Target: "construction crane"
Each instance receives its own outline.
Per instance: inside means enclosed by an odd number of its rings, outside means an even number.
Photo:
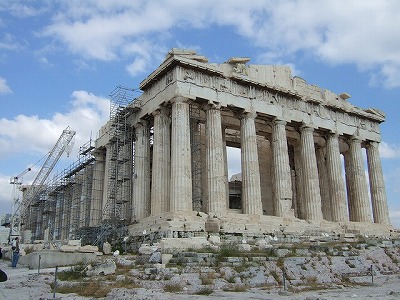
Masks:
[[[15,230],[18,230],[16,225],[19,221],[16,217],[15,213],[17,208],[20,204],[19,202],[20,200],[18,191],[19,187],[22,183],[22,178],[24,175],[32,170],[30,167],[25,170],[16,176],[10,178],[10,184],[13,184],[12,198],[13,200],[12,207],[12,211],[11,218],[5,222],[2,226],[10,227],[10,236],[15,236],[16,234]]]
[[[45,190],[44,184],[46,180],[61,156],[69,145],[76,132],[68,126],[62,133],[58,140],[52,149],[49,153],[45,162],[36,176],[31,185],[27,188],[25,192],[22,200],[17,207],[12,217],[14,221],[11,225],[10,234],[19,234],[21,229],[21,225],[27,222],[29,217],[30,211],[30,207],[38,195]],[[19,175],[14,178],[14,182],[18,182],[18,178],[21,177],[21,174],[25,174],[28,171],[24,171]]]

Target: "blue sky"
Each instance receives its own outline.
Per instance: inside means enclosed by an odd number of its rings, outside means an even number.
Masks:
[[[400,1],[362,1],[314,1],[222,0],[218,1],[200,0],[187,1],[181,0],[113,0],[39,0],[0,0],[0,215],[11,212],[12,192],[10,179],[33,165],[33,171],[27,173],[22,179],[25,184],[33,179],[47,154],[67,125],[76,131],[73,151],[69,157],[64,156],[54,170],[59,171],[77,158],[77,151],[91,136],[96,137],[97,131],[109,118],[109,94],[118,84],[136,89],[142,80],[161,63],[171,48],[194,49],[212,62],[221,63],[234,56],[246,56],[251,58],[250,64],[285,64],[291,66],[293,74],[302,77],[308,82],[339,93],[346,92],[351,95],[350,103],[363,108],[378,108],[386,112],[386,121],[381,127],[382,134],[381,153],[392,223],[400,229],[400,144],[399,140],[400,52]]]

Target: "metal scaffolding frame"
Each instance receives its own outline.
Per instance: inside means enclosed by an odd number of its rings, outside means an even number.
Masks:
[[[136,99],[133,94],[134,90],[118,86],[110,95],[111,99],[110,104],[110,115],[109,144],[107,149],[109,158],[107,168],[108,179],[107,192],[107,201],[104,206],[103,213],[103,220],[109,222],[121,222],[126,223],[130,221],[132,186],[133,154],[133,143],[134,127],[130,124],[129,119],[138,109],[131,105]]]

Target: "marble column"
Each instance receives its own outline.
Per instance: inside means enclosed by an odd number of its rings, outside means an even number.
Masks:
[[[167,108],[162,108],[153,112],[154,119],[153,134],[153,151],[151,197],[151,215],[157,215],[169,211],[170,181],[170,167],[171,161],[170,157],[171,147],[170,143],[171,129],[170,130],[171,122]]]
[[[293,216],[292,207],[292,185],[291,172],[289,162],[289,157],[286,134],[285,121],[278,120],[274,120],[272,124],[272,135],[271,139],[272,157],[272,177],[273,191],[274,215],[281,217]]]
[[[141,121],[134,125],[135,129],[136,137],[134,145],[134,164],[133,187],[132,212],[131,216],[134,221],[139,221],[150,215],[150,130],[147,121]]]
[[[345,181],[346,185],[347,201],[349,217],[350,222],[355,220],[354,214],[355,216],[354,202],[353,198],[354,192],[352,191],[354,187],[351,183],[353,175],[352,174],[353,170],[352,169],[352,165],[350,151],[348,150],[343,154],[344,156]]]
[[[326,151],[326,156],[327,174],[328,178],[330,195],[331,203],[331,213],[332,221],[339,222],[343,222],[348,220],[347,212],[346,199],[346,192],[342,172],[342,166],[341,162],[340,155],[339,143],[338,134],[329,134],[327,138]]]
[[[295,193],[294,197],[295,205],[294,204],[295,209],[294,214],[295,212],[295,217],[296,217],[300,219],[304,219],[304,187],[303,183],[302,164],[301,151],[301,147],[300,143],[295,143],[293,145],[294,149],[294,153],[295,175]]]
[[[207,212],[211,215],[220,215],[226,212],[226,198],[227,192],[226,187],[225,164],[224,147],[222,131],[221,116],[220,108],[215,105],[207,105],[204,107],[206,114],[206,142],[207,186],[208,195],[207,208]]]
[[[321,201],[318,172],[317,165],[313,134],[313,128],[305,126],[300,127],[301,137],[301,157],[302,169],[304,192],[303,196],[304,208],[304,218],[307,220],[319,221],[322,220]]]
[[[90,205],[90,219],[89,226],[92,227],[98,226],[101,222],[102,218],[102,206],[104,182],[105,164],[105,153],[102,151],[95,151],[93,154],[95,158],[93,173],[93,175]]]
[[[328,221],[332,221],[331,199],[330,194],[328,176],[327,171],[326,160],[324,151],[324,147],[318,146],[316,148],[316,153],[317,165],[319,177],[319,182],[321,197],[321,205],[323,218]]]
[[[224,174],[225,180],[226,198],[226,209],[229,209],[229,191],[228,164],[227,152],[226,137],[226,127],[224,126],[222,126],[222,136],[223,144],[224,162]]]
[[[172,102],[172,111],[171,156],[171,179],[170,202],[170,211],[179,211],[192,210],[192,183],[191,160],[190,126],[189,109],[189,104],[185,98],[181,97],[175,97]]]
[[[112,145],[110,144],[106,144],[105,161],[104,179],[103,184],[103,189],[102,200],[101,205],[102,205],[101,209],[102,213],[102,220],[110,218],[109,217],[109,216],[104,213],[107,211],[107,204],[109,204],[108,193],[110,188],[110,169],[111,165],[113,165],[112,161],[113,157],[112,152]]]
[[[370,142],[366,149],[368,168],[371,198],[373,213],[374,222],[379,224],[390,225],[389,213],[388,210],[386,194],[384,181],[381,163],[379,152],[379,142]]]
[[[255,124],[256,113],[243,113],[240,120],[241,130],[241,151],[242,185],[242,206],[244,214],[263,215],[262,209],[261,196],[260,179],[259,166],[257,148],[257,144]]]
[[[372,222],[371,215],[370,202],[369,200],[367,183],[365,173],[364,163],[361,150],[361,140],[357,138],[352,138],[350,141],[350,147],[349,151],[351,167],[350,179],[351,191],[351,201],[354,202],[350,205],[351,211],[350,215],[351,217],[351,221],[360,222]]]

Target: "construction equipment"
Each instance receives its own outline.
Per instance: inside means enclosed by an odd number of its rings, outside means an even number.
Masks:
[[[29,227],[30,217],[30,207],[37,204],[39,196],[45,189],[44,184],[46,180],[61,156],[69,145],[76,132],[74,131],[68,126],[62,133],[55,145],[49,153],[45,162],[30,186],[27,187],[22,200],[17,207],[12,217],[14,221],[12,225],[13,231],[10,230],[10,234],[20,233],[21,227],[22,224],[26,224],[25,229],[34,229]],[[21,176],[22,175],[18,175],[17,178]],[[26,174],[24,172],[20,174]]]
[[[15,213],[20,204],[19,191],[18,193],[19,188],[22,184],[22,177],[26,174],[32,170],[33,169],[29,167],[18,175],[10,178],[10,184],[13,184],[12,199],[13,200],[12,207],[12,211],[11,218],[5,222],[2,226],[9,227],[10,227],[10,236],[13,237],[18,235],[18,229],[19,217],[18,219]]]

